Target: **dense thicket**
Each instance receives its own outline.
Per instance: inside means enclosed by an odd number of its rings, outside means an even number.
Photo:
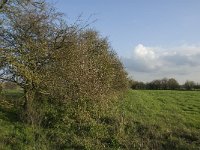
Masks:
[[[104,147],[109,145],[110,139],[104,139],[110,136],[111,140],[114,135],[119,135],[116,126],[120,125],[119,119],[112,119],[111,114],[118,114],[112,112],[112,106],[120,92],[125,90],[127,86],[126,72],[124,71],[123,66],[116,55],[112,50],[107,39],[102,37],[94,30],[89,29],[77,23],[70,25],[65,22],[62,15],[58,13],[44,1],[38,0],[24,0],[14,1],[11,0],[2,5],[0,13],[0,58],[1,80],[12,82],[16,83],[24,89],[25,99],[22,109],[21,117],[23,121],[37,128],[42,127],[47,135],[46,140],[50,142],[49,147],[56,149],[63,149],[67,147],[82,149],[94,147]],[[113,131],[108,133],[110,122],[117,124],[110,127]],[[41,139],[36,138],[35,145],[39,145]]]

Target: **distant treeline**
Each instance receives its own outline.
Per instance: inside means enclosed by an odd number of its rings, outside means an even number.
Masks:
[[[179,84],[177,80],[173,78],[168,79],[166,78],[162,78],[164,79],[160,79],[154,80],[150,82],[144,83],[146,82],[139,81],[135,81],[130,79],[129,82],[130,88],[133,89],[150,90],[200,90],[200,84],[198,83],[193,82],[195,81],[186,81],[183,85]]]

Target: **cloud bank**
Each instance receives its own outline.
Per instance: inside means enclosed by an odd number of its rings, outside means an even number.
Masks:
[[[200,82],[200,46],[195,46],[185,45],[173,48],[167,49],[162,48],[158,47],[148,47],[141,44],[139,44],[134,48],[129,57],[123,57],[122,60],[129,74],[138,80],[148,81],[159,78],[168,77],[173,77],[177,78],[178,81],[182,83],[186,80],[193,80],[197,82]]]

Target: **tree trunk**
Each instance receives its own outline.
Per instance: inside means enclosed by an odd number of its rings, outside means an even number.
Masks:
[[[34,106],[35,94],[36,93],[34,89],[26,89],[25,92],[25,98],[24,107],[23,105],[24,111],[23,120],[29,124],[34,124],[36,120],[36,111]]]

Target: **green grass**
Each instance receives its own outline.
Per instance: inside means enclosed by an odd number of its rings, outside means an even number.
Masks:
[[[135,134],[138,135],[138,139],[140,140],[142,139],[156,149],[156,146],[152,146],[152,144],[156,144],[156,141],[162,148],[171,149],[200,149],[200,91],[166,91],[138,90],[132,90],[127,93],[124,101],[121,105],[122,112],[131,119],[133,123],[132,126],[135,126],[136,130],[134,130]]]
[[[200,149],[200,91],[175,91],[133,90],[129,90],[125,95],[124,99],[120,103],[118,110],[124,115],[124,127],[122,126],[125,132],[124,137],[121,138],[123,142],[129,145],[136,145],[134,146],[130,146],[126,149],[135,149],[135,147],[142,149]],[[32,149],[32,145],[34,145],[33,132],[36,132],[29,126],[25,125],[21,122],[19,113],[23,98],[23,91],[8,90],[10,91],[4,91],[0,98],[0,149]]]
[[[190,91],[148,91],[145,90],[141,91],[129,91],[129,92],[126,97],[125,102],[123,102],[124,110],[127,115],[133,115],[136,120],[144,122],[150,124],[155,124],[159,123],[160,124],[164,127],[175,126],[184,126],[185,128],[194,129],[200,129],[200,92]]]
[[[27,150],[40,149],[44,149],[42,148],[32,148],[37,146],[34,145],[36,145],[34,135],[35,137],[35,132],[42,132],[37,129],[33,129],[35,128],[23,123],[20,119],[20,113],[24,98],[24,95],[22,90],[20,89],[16,89],[18,90],[4,90],[0,96],[0,150]]]
[[[23,96],[23,94],[21,91],[13,90],[5,90],[7,91],[3,91],[1,95],[0,93],[0,149],[12,149],[12,142],[14,142],[12,136],[16,136],[17,128],[17,127],[22,126],[22,123],[19,122],[19,114],[18,110],[16,106],[18,106],[18,102],[20,101]]]

